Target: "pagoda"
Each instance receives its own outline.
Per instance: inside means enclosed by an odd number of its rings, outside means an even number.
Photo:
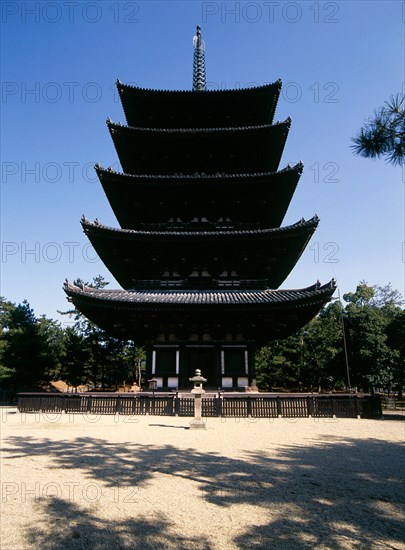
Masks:
[[[133,341],[147,350],[146,377],[156,379],[158,389],[190,388],[189,379],[199,367],[211,388],[244,388],[255,384],[254,351],[272,340],[287,337],[308,323],[331,298],[336,286],[333,280],[323,286],[318,282],[306,288],[291,290],[278,289],[296,264],[318,224],[318,216],[280,227],[303,170],[302,162],[279,170],[279,165],[291,123],[290,119],[274,123],[274,116],[281,89],[281,81],[252,88],[215,91],[205,90],[205,46],[198,26],[194,42],[193,87],[189,92],[145,89],[116,82],[127,125],[106,121],[122,167],[122,173],[96,165],[97,175],[120,226],[114,228],[82,218],[82,228],[101,259],[123,289],[113,290],[76,286],[66,281],[64,290],[77,309],[112,336]]]

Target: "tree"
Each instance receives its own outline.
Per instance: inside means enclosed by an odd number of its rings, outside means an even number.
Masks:
[[[390,387],[395,383],[396,374],[395,367],[395,358],[396,354],[390,345],[387,334],[388,327],[401,310],[401,306],[403,302],[401,295],[389,285],[383,286],[369,286],[365,281],[361,281],[354,293],[345,294],[343,299],[349,303],[344,310],[345,322],[348,332],[348,339],[349,361],[354,383],[358,384],[365,389],[375,386]]]
[[[325,387],[329,389],[337,388],[342,389],[348,386],[347,372],[344,348],[343,328],[342,324],[343,304],[338,300],[331,303],[321,311],[319,315],[308,324],[303,334],[303,341],[307,347],[309,347],[312,355],[312,359],[308,364],[307,369],[308,371],[307,378],[310,377],[312,382],[316,382],[320,388]]]
[[[375,289],[367,285],[366,281],[361,281],[357,287],[355,292],[350,292],[343,295],[343,299],[350,304],[357,306],[364,306],[371,303],[369,302],[374,298],[375,294]]]
[[[294,335],[282,340],[271,341],[269,345],[264,347],[259,350],[256,356],[256,374],[258,387],[265,390],[270,391],[275,387],[290,387],[298,385],[300,360],[299,337]]]
[[[65,333],[59,322],[48,318],[44,315],[43,315],[37,320],[38,330],[38,335],[42,341],[41,345],[42,367],[44,371],[45,378],[51,380],[55,380],[60,378],[61,370],[61,363],[65,353]]]
[[[367,304],[362,305],[354,304],[349,304],[345,311],[345,324],[347,328],[348,352],[352,382],[366,390],[373,386],[388,387],[392,385],[393,379],[393,371],[392,354],[387,342],[387,337],[385,331],[388,323],[386,317],[380,308]]]
[[[10,315],[10,314],[15,307],[15,304],[5,299],[4,297],[0,296],[0,336],[2,336],[3,332],[4,329],[8,322]]]
[[[93,386],[104,389],[116,387],[128,379],[133,371],[135,350],[132,343],[124,342],[110,336],[106,332],[90,321],[76,308],[60,313],[74,318],[73,330],[78,338],[69,333],[67,343],[69,349],[78,356],[74,359],[70,354],[65,361],[64,369],[72,385],[76,386],[80,383],[91,382]],[[109,284],[102,275],[95,276],[92,283],[84,283],[80,278],[73,283],[79,286],[83,284],[93,288],[101,289]],[[78,348],[82,346],[82,351]]]
[[[357,135],[352,140],[354,144],[351,147],[355,154],[368,158],[378,158],[382,157],[386,158],[387,162],[393,165],[403,165],[405,157],[405,96],[400,93],[395,96],[391,96],[390,100],[386,101],[384,106],[374,112],[374,117],[364,124]]]
[[[136,352],[133,342],[128,342],[109,337],[105,340],[103,352],[102,375],[102,384],[111,388],[115,388],[125,382],[129,380],[132,382],[134,378],[133,374],[134,368],[134,356]]]
[[[65,355],[62,361],[62,368],[60,377],[70,385],[76,388],[87,381],[87,371],[86,369],[90,353],[84,336],[77,333],[73,327],[67,327],[65,330]]]
[[[58,377],[62,357],[64,350],[64,333],[59,323],[42,315],[38,320],[26,299],[16,306],[3,300],[0,312],[1,343],[0,348],[0,379],[15,386],[24,387],[31,387]]]
[[[393,386],[398,391],[399,397],[402,397],[402,392],[405,385],[405,310],[398,310],[387,327],[387,342],[393,353]]]
[[[74,379],[78,381],[80,377],[82,382],[91,382],[96,388],[100,382],[104,390],[105,384],[105,380],[103,374],[103,349],[105,342],[108,337],[106,333],[89,320],[77,309],[73,309],[59,313],[73,317],[75,322],[73,328],[77,335],[81,337],[81,343],[87,351],[79,354],[82,361],[85,352],[87,358],[86,363],[82,363],[82,378],[76,370],[79,366],[78,362],[74,361],[74,363],[66,367],[74,372]],[[93,278],[93,283],[85,283],[79,278],[74,281],[75,285],[79,286],[83,285],[99,289],[106,287],[109,283],[105,281],[103,276],[99,275]],[[79,341],[74,341],[70,336],[71,341],[67,343],[77,345]],[[78,386],[72,381],[73,386]]]
[[[30,386],[45,378],[44,355],[44,340],[39,331],[37,320],[33,311],[25,299],[24,302],[11,309],[3,330],[4,347],[2,353],[2,363],[11,373],[10,380],[16,385]]]
[[[269,389],[279,386],[295,389],[299,387],[310,388],[344,389],[348,384],[348,375],[343,336],[346,336],[350,377],[350,382],[366,390],[376,387],[396,388],[400,394],[405,382],[405,315],[402,296],[388,284],[384,286],[371,286],[362,280],[354,291],[344,295],[345,306],[338,300],[334,301],[322,310],[318,316],[297,333],[284,340],[274,341],[259,351],[256,358],[258,386],[262,389]]]
[[[9,311],[4,327],[3,335],[4,341],[4,347],[2,355],[2,362],[5,367],[11,371],[11,382],[17,385],[30,385],[34,384],[43,377],[43,370],[41,360],[40,360],[42,348],[38,330],[37,321],[33,311],[26,300],[21,304],[17,305],[13,309]]]
[[[14,369],[4,365],[3,359],[3,355],[6,345],[6,341],[4,337],[7,331],[6,327],[9,321],[11,311],[15,308],[15,304],[6,300],[4,297],[0,297],[0,385],[8,382],[12,377],[14,373]]]

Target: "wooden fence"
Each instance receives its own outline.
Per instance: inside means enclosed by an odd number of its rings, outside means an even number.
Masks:
[[[0,388],[0,405],[9,404],[13,404],[15,401],[16,396],[16,392],[14,390],[4,389]]]
[[[348,394],[309,395],[299,394],[238,394],[223,393],[213,396],[202,397],[202,416],[206,417],[287,418],[321,417],[354,418],[358,417],[379,418],[382,414],[380,396]],[[35,412],[54,413],[148,415],[194,417],[194,397],[181,395],[174,393],[138,393],[134,394],[122,393],[73,394],[65,393],[56,394],[46,393],[19,393],[17,405],[19,411],[24,413]]]

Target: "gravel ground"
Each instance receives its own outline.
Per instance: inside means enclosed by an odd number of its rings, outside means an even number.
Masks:
[[[227,549],[404,549],[404,423],[398,418],[379,420],[338,419],[207,419],[207,430],[189,430],[189,418],[147,416],[143,417],[21,414],[12,408],[2,408],[1,413],[1,550],[152,549],[218,550]]]

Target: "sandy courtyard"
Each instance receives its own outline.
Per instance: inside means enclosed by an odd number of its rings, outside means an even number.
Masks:
[[[20,414],[13,408],[1,408],[1,550],[112,549],[195,549],[199,550],[242,549],[405,549],[404,506],[404,423],[399,420],[316,419],[208,419],[206,431],[187,429],[190,419],[173,417],[128,417],[43,414]]]

